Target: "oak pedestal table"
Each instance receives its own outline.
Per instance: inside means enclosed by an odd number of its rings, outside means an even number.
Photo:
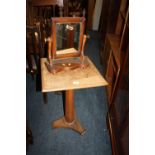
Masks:
[[[88,63],[89,65],[86,69],[77,68],[74,70],[69,70],[67,69],[63,71],[57,73],[53,75],[48,71],[46,65],[44,64],[48,61],[47,58],[41,58],[41,68],[42,88],[42,92],[64,91],[65,91],[65,113],[63,117],[53,122],[52,125],[53,128],[67,128],[72,129],[82,135],[85,133],[85,130],[80,123],[76,116],[74,106],[74,90],[77,89],[88,88],[95,87],[104,86],[108,85],[107,81],[105,80],[91,61],[88,57],[85,57],[85,59]]]

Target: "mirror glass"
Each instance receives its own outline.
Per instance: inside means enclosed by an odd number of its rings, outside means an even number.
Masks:
[[[57,55],[62,54],[74,53],[78,52],[79,47],[80,31],[80,23],[57,23],[56,26],[56,53]]]

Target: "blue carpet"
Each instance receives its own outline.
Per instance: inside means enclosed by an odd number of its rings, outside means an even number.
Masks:
[[[48,93],[48,104],[44,104],[42,94],[40,91],[36,91],[36,83],[30,75],[26,75],[26,81],[27,83],[26,94],[27,103],[26,107],[28,124],[32,131],[34,144],[29,146],[27,153],[27,155],[112,155],[110,140],[109,135],[107,128],[106,122],[107,108],[107,101],[105,89],[104,87],[92,88],[87,89],[75,90],[75,103],[76,113],[81,123],[86,129],[86,133],[82,136],[75,132],[71,130],[67,129],[52,129],[51,122],[63,116],[63,109],[62,96],[54,93]],[[101,73],[102,73],[103,69],[99,61],[99,48],[100,38],[98,33],[94,32],[89,32],[91,38],[87,41],[85,49],[85,55],[89,56]]]

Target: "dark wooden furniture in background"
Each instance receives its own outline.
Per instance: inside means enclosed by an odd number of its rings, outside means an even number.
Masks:
[[[103,42],[102,43],[103,48],[104,46],[104,42],[106,34],[107,33],[115,33],[115,31],[117,20],[119,10],[120,6],[121,0],[103,0],[102,6],[102,10],[100,20],[99,31],[101,35],[101,38]]]
[[[88,13],[87,26],[88,29],[91,30],[92,30],[93,16],[93,14],[95,6],[95,0],[89,0],[88,3],[88,12],[87,10]]]
[[[105,47],[104,52],[108,52],[106,53],[105,54],[107,59],[107,63],[106,61],[104,68],[105,66],[106,70],[105,76],[107,80],[109,83],[109,85],[107,87],[107,91],[108,101],[110,105],[111,103],[111,101],[113,97],[115,90],[119,75],[121,65],[120,67],[120,60],[117,54],[118,53],[120,38],[118,36],[111,34],[107,34],[105,42],[105,46],[103,47]],[[105,57],[104,59],[106,60]]]
[[[38,71],[38,67],[39,59],[44,56],[44,51],[41,40],[41,34],[38,28],[39,27],[33,26],[27,26],[26,29],[26,69],[27,73],[29,73],[33,75],[37,73]]]
[[[68,0],[69,4],[68,2],[68,16],[73,16],[71,17],[75,16],[78,17],[82,17],[82,16],[86,18],[87,4],[87,0],[79,0],[81,1],[77,0]]]
[[[101,62],[103,66],[104,70],[104,74],[109,84],[107,87],[107,93],[109,109],[108,113],[107,122],[109,127],[109,131],[111,139],[112,145],[113,154],[116,155],[128,155],[129,153],[129,85],[129,30],[129,13],[128,9],[129,1],[127,0],[120,0],[118,4],[119,4],[118,8],[114,11],[117,15],[116,21],[111,21],[110,19],[115,18],[107,16],[110,18],[108,20],[112,23],[114,23],[114,25],[105,26],[103,22],[103,26],[107,28],[103,34],[103,38],[105,38],[104,45],[101,50],[100,52],[101,58]],[[106,20],[106,16],[105,19],[103,20]],[[112,7],[112,5],[109,6]],[[107,4],[102,4],[105,5]],[[113,33],[108,33],[111,32]]]
[[[127,49],[125,57],[123,62],[122,63],[122,67],[120,71],[120,76],[119,76],[115,92],[115,95],[111,104],[109,108],[108,117],[107,119],[109,127],[110,134],[112,145],[113,155],[129,155],[129,55],[128,50],[130,49]]]
[[[41,27],[44,27],[48,32],[46,32],[47,34],[50,30],[49,27],[51,27],[51,17],[71,17],[75,16],[80,17],[85,16],[83,17],[87,18],[87,0],[79,0],[81,1],[75,0],[53,0],[27,0],[26,3],[26,24],[29,25],[35,25],[39,23]]]
[[[34,75],[36,75],[37,82],[40,81],[40,58],[44,57],[45,53],[45,52],[42,40],[41,39],[41,33],[39,27],[35,26],[26,26],[26,72],[32,75],[33,79],[34,79]],[[47,94],[45,93],[43,93],[43,97],[44,103],[47,103]],[[35,89],[41,89],[37,84],[37,88]]]
[[[29,25],[33,25],[34,23],[34,22],[43,20],[48,19],[49,19],[52,17],[69,17],[76,16],[85,16],[87,9],[87,0],[62,0],[27,0],[26,2],[26,6],[27,24]]]
[[[45,57],[47,57],[47,39],[50,35],[51,37],[51,17],[55,16],[59,17],[64,15],[63,10],[65,10],[64,8],[61,0],[27,0],[26,2],[27,6],[26,15],[26,25],[30,27],[31,26],[37,27],[39,30],[42,44],[44,51],[45,49],[44,56]],[[63,4],[65,4],[64,6],[67,4],[65,3]],[[64,1],[66,2],[68,0]]]
[[[63,7],[62,0],[32,0],[32,4],[34,13],[33,16],[34,14],[34,18],[37,18],[38,15],[40,19],[41,17],[44,20],[49,18],[50,20],[51,16],[63,16]],[[58,8],[58,12],[60,13],[56,14],[56,7]],[[46,16],[46,11],[48,11],[47,14],[48,12],[48,16]]]
[[[128,46],[129,38],[129,32],[128,21],[129,17],[128,8],[128,1],[126,0],[122,0],[121,2],[120,9],[118,15],[118,19],[116,23],[115,33],[107,33],[105,39],[104,48],[102,48],[100,52],[101,58],[101,63],[103,64],[104,70],[104,75],[105,75],[108,82],[109,82],[109,86],[107,88],[107,92],[109,104],[111,104],[115,90],[119,74],[121,68],[122,62],[124,59],[125,52]],[[123,11],[123,15],[122,17],[122,13]],[[120,19],[121,17],[121,21]],[[125,9],[122,9],[123,8]]]

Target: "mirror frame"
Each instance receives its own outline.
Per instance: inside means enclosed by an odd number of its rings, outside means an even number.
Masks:
[[[52,59],[57,59],[64,58],[77,57],[81,56],[81,55],[83,40],[85,25],[85,18],[83,17],[56,17],[58,18],[54,17],[52,19],[52,37],[51,35],[52,41],[52,49],[51,53],[52,51],[51,57],[52,55]],[[57,32],[56,28],[56,24],[58,23],[63,24],[67,23],[65,24],[70,23],[80,23],[80,29],[79,42],[78,51],[76,53],[72,53],[57,55],[56,52],[57,49],[55,48],[57,48],[56,43],[56,36],[57,38],[56,30]]]

